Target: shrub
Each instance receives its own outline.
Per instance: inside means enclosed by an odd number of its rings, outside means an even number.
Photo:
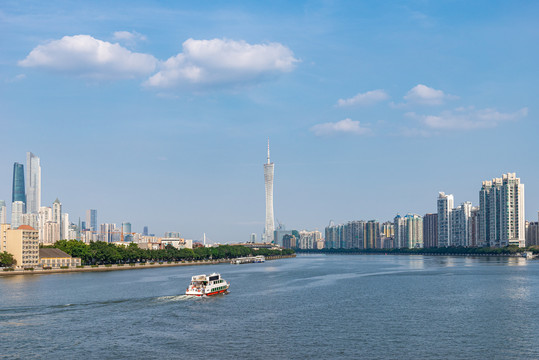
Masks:
[[[70,267],[68,266],[60,266],[61,269],[67,269]]]
[[[106,264],[105,267],[112,267],[112,264]]]
[[[117,264],[117,266],[124,266],[124,264]]]
[[[154,262],[150,262],[150,265],[154,265],[156,263]]]
[[[96,268],[100,266],[98,265],[91,265],[92,268]]]
[[[84,268],[84,265],[77,265],[76,268]]]
[[[129,263],[130,266],[134,266],[137,264],[133,263]]]
[[[4,268],[3,271],[14,271],[14,268]]]
[[[164,262],[159,262],[160,265],[164,264],[162,263]]]
[[[140,263],[139,265],[144,266],[142,265],[146,265],[146,263]],[[152,264],[154,263],[149,263]]]
[[[27,267],[29,268],[24,268],[25,271],[34,271],[34,268],[32,267]]]
[[[50,266],[45,266],[44,265],[43,270],[50,270],[53,268]]]

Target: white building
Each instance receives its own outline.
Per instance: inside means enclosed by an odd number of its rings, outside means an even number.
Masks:
[[[62,206],[58,198],[57,198],[53,204],[52,211],[52,221],[59,224],[60,228],[60,235],[61,239],[63,237],[62,228],[62,215],[61,208]]]
[[[270,155],[269,140],[268,138],[267,157],[267,162],[264,166],[265,189],[266,199],[266,211],[265,228],[263,236],[263,242],[268,243],[272,243],[274,234],[274,224],[273,201],[273,190],[274,168],[274,163],[270,162]]]
[[[62,220],[61,225],[61,239],[69,240],[72,239],[76,239],[76,235],[72,238],[69,237],[69,232],[70,226],[69,215],[68,213],[64,213],[62,214],[61,215]]]
[[[524,184],[520,184],[520,178],[517,178],[515,173],[502,174],[502,178],[495,178],[490,181],[483,181],[480,193],[480,210],[479,241],[494,247],[503,247],[509,245],[517,245],[520,247],[525,247],[525,218],[524,195]]]
[[[45,241],[45,224],[48,222],[52,222],[52,208],[48,207],[41,207],[40,206],[38,215],[39,223],[38,232],[39,230],[39,239],[40,243],[44,243]]]
[[[26,189],[26,193],[27,201],[26,212],[32,214],[37,214],[41,206],[41,173],[40,158],[36,156],[31,152],[27,152],[27,166]]]
[[[447,195],[443,192],[440,192],[438,198],[437,202],[438,224],[438,247],[446,247],[451,246],[451,212],[453,208],[454,204],[454,200],[453,195]]]
[[[11,229],[17,229],[21,224],[22,226],[22,216],[24,213],[25,204],[21,201],[16,201],[12,203]]]
[[[450,231],[451,241],[451,246],[462,246],[464,247],[471,246],[471,230],[470,223],[472,207],[472,202],[465,202],[456,208],[451,211]]]
[[[6,204],[4,200],[0,200],[0,224],[6,224],[7,222],[7,209]]]

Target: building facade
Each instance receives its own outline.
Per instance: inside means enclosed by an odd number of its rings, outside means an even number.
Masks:
[[[86,226],[90,231],[97,232],[98,228],[97,227],[97,210],[93,209],[90,209],[86,211]]]
[[[423,242],[424,248],[434,248],[438,247],[438,233],[437,229],[438,219],[438,214],[429,213],[424,215],[423,220]]]
[[[0,200],[0,224],[6,224],[7,222],[7,209],[6,204],[4,200]]]
[[[438,221],[437,225],[438,237],[438,247],[446,247],[451,246],[451,212],[453,208],[454,204],[454,200],[453,195],[446,195],[444,192],[440,192],[438,197],[437,204],[437,215]]]
[[[5,242],[6,244],[5,248],[8,253],[12,254],[16,262],[16,268],[31,268],[39,265],[39,252],[38,231],[28,225],[21,225],[16,229],[12,229],[8,224],[2,225],[1,237],[0,241]]]
[[[502,247],[510,245],[516,245],[520,247],[525,247],[525,221],[524,198],[524,186],[517,177],[515,173],[502,174],[502,178],[495,178],[490,181],[483,181],[479,194],[480,198],[480,205],[479,216],[480,220],[479,229],[479,241],[491,247]]]

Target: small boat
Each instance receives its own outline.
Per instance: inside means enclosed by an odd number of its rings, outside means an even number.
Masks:
[[[190,284],[186,290],[186,295],[203,296],[210,296],[228,292],[228,289],[230,285],[228,282],[221,278],[220,274],[216,273],[212,273],[211,275],[206,275],[204,274],[192,276],[192,279]]]

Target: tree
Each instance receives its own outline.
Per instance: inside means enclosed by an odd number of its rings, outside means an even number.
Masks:
[[[15,264],[16,262],[12,254],[8,253],[4,251],[5,252],[0,253],[0,266],[7,266],[9,267]]]

